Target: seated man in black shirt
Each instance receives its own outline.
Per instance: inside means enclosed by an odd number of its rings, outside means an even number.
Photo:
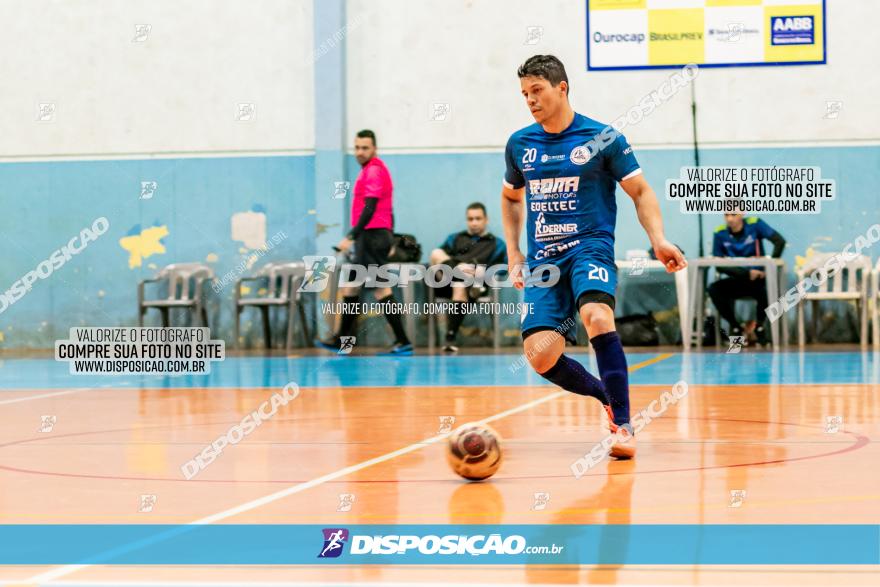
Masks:
[[[450,234],[440,248],[433,250],[430,256],[431,265],[446,264],[470,275],[476,275],[478,265],[506,264],[506,248],[504,240],[496,237],[487,231],[488,218],[485,207],[482,203],[476,202],[469,205],[466,210],[467,230]],[[445,339],[444,352],[455,353],[459,350],[455,343],[458,330],[464,318],[465,309],[471,301],[471,289],[461,282],[453,280],[452,285],[439,289],[436,293],[438,297],[449,297],[460,306],[460,311],[448,315],[448,327]]]

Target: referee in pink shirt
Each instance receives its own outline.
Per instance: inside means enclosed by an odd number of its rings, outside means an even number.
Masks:
[[[355,155],[362,168],[354,187],[351,215],[352,228],[336,247],[344,253],[354,244],[354,263],[367,267],[371,265],[384,265],[388,263],[388,256],[393,243],[393,187],[390,175],[383,161],[376,156],[377,151],[375,135],[372,130],[363,130],[357,133],[355,141]],[[384,315],[392,329],[396,340],[391,349],[380,355],[407,356],[413,355],[413,346],[406,335],[400,316],[394,312],[385,310]],[[341,344],[340,336],[349,336],[354,334],[358,313],[342,313],[339,331],[329,340],[315,341],[319,346],[328,350],[339,351]],[[391,304],[395,302],[391,289],[372,286],[374,296],[378,303]],[[343,300],[350,309],[359,301],[360,292],[358,287],[342,288]]]

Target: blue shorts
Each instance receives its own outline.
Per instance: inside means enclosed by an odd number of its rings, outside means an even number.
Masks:
[[[538,287],[529,284],[548,281],[550,276],[547,272],[531,276],[526,281],[524,292],[524,302],[532,311],[521,316],[521,328],[524,333],[530,330],[557,330],[571,341],[575,341],[578,308],[576,304],[579,297],[586,292],[601,292],[613,298],[616,289],[617,275],[616,264],[598,260],[597,256],[587,251],[580,251],[559,260],[544,261],[558,267],[560,271],[559,281],[552,287]]]

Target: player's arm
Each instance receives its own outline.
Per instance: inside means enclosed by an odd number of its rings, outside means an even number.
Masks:
[[[501,210],[502,222],[506,243],[509,272],[516,288],[520,290],[523,286],[521,266],[525,261],[525,257],[519,246],[524,214],[524,187],[515,188],[505,182],[502,188]]]
[[[658,200],[654,191],[647,182],[641,172],[623,179],[619,182],[621,187],[633,201],[641,224],[645,230],[650,241],[656,257],[666,266],[667,272],[674,272],[687,267],[687,262],[678,247],[671,243],[665,238],[661,214]]]
[[[505,172],[502,190],[501,207],[502,221],[507,249],[508,268],[510,277],[517,289],[523,289],[522,268],[526,260],[519,245],[524,216],[525,186],[525,179],[514,155],[515,143],[514,136],[508,140],[505,150]]]
[[[786,243],[786,241],[782,235],[767,224],[767,223],[760,219],[757,221],[760,237],[769,240],[774,246],[771,256],[774,258],[780,258],[784,250]]]

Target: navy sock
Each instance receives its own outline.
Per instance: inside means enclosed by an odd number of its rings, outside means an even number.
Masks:
[[[620,425],[630,423],[630,411],[627,362],[619,336],[617,332],[613,331],[589,339],[595,351],[600,376],[611,402],[615,424]]]
[[[603,383],[599,379],[587,372],[581,363],[562,354],[555,365],[540,375],[546,379],[568,391],[581,395],[594,397],[604,404],[609,403]]]

